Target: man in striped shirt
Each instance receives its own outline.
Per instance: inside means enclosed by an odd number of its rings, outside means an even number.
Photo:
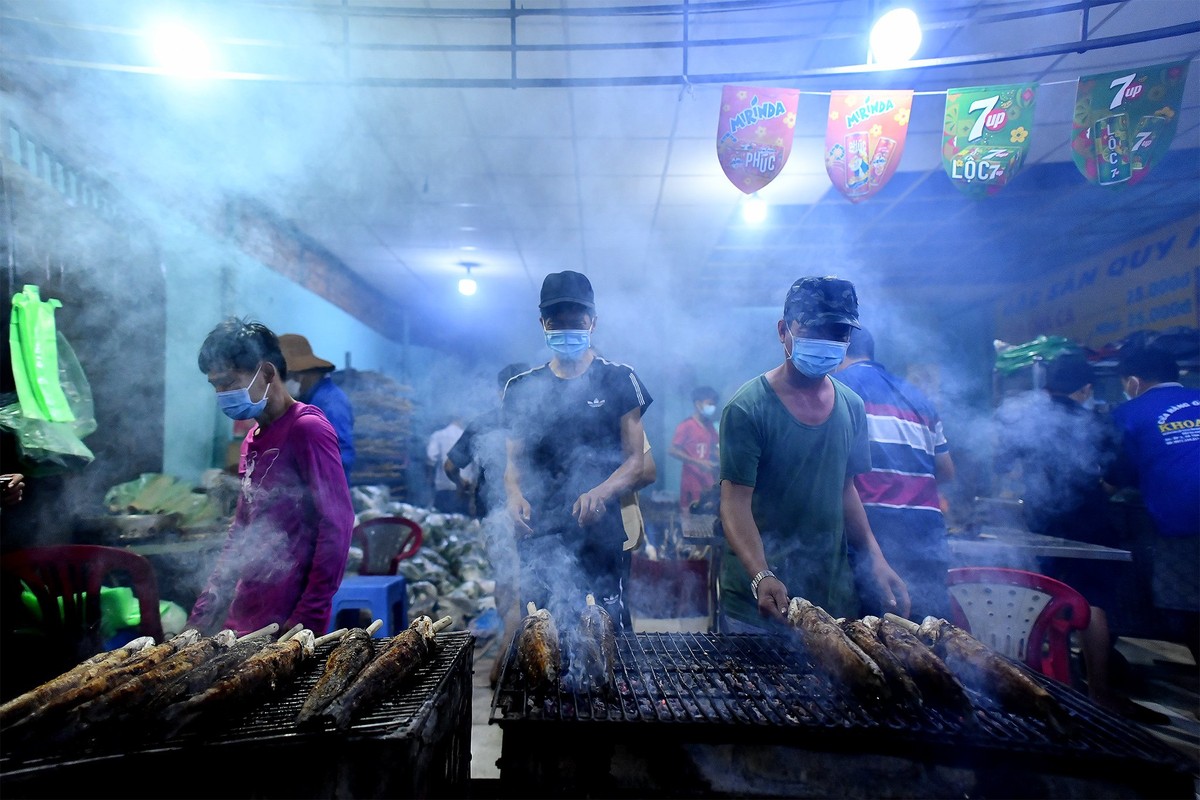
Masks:
[[[835,377],[863,399],[867,415],[872,471],[856,476],[855,483],[879,545],[885,557],[908,586],[915,620],[929,614],[949,618],[948,596],[945,581],[949,560],[947,533],[937,484],[954,478],[954,466],[940,419],[932,402],[915,387],[889,372],[874,359],[874,340],[866,328],[852,330],[846,357]]]

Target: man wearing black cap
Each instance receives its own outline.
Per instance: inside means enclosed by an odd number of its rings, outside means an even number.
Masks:
[[[854,483],[854,476],[871,469],[866,417],[862,399],[828,375],[842,363],[852,327],[858,327],[858,303],[853,283],[833,277],[805,277],[796,281],[788,292],[777,333],[785,358],[782,364],[744,384],[725,406],[720,427],[721,500],[720,517],[727,543],[720,576],[721,627],[724,632],[756,632],[768,620],[783,621],[791,597],[803,597],[837,617],[859,616],[859,602],[848,552],[853,547],[864,574],[890,609],[904,616],[910,612],[906,586],[888,564],[873,535]]]
[[[521,565],[521,603],[532,601],[558,615],[582,606],[589,592],[604,606],[619,630],[625,617],[621,577],[625,536],[619,498],[640,486],[643,473],[645,436],[641,416],[653,400],[631,368],[596,356],[590,345],[596,320],[593,290],[586,276],[572,270],[546,275],[541,290],[541,326],[552,356],[549,362],[510,379],[503,400],[505,426],[508,431],[508,465],[505,476],[508,511],[514,522]]]

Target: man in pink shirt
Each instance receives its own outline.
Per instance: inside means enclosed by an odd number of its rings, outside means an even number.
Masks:
[[[335,430],[318,408],[294,400],[285,387],[286,365],[276,335],[262,324],[229,319],[216,326],[201,347],[197,363],[213,387],[221,410],[233,420],[254,420],[257,424],[243,440],[239,465],[241,489],[233,521],[215,567],[189,616],[188,624],[208,633],[228,627],[243,634],[277,622],[283,631],[299,623],[320,635],[328,629],[332,598],[339,585],[346,566],[354,515]]]
[[[694,409],[692,415],[677,425],[668,454],[683,462],[680,489],[680,505],[682,513],[688,514],[692,504],[717,483],[718,475],[718,433],[714,424],[717,407],[717,393],[712,387],[702,386],[695,389],[692,394]]]

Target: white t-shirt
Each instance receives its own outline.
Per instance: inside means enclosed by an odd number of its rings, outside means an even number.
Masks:
[[[458,423],[453,422],[445,427],[434,432],[430,437],[427,447],[427,459],[434,469],[434,491],[455,490],[456,486],[444,472],[444,463],[449,452],[457,442],[464,430]]]

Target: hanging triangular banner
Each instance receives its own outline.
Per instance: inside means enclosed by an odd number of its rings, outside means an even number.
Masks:
[[[899,163],[906,136],[913,93],[910,89],[889,91],[831,91],[827,125],[825,162],[828,174],[834,186],[852,202],[860,202],[875,194],[893,175]]]
[[[717,136],[717,154],[724,172],[733,185],[746,194],[751,194],[764,187],[780,174],[790,154],[797,114],[799,91],[794,89],[724,86]]]
[[[995,194],[1012,180],[1022,167],[1028,150],[1035,101],[1036,83],[948,89],[945,111],[942,150],[942,159],[945,171],[957,188],[968,194],[978,196]]]
[[[1147,175],[1150,169],[1168,150],[1176,129],[1189,62],[1181,61],[1081,77],[1078,82],[1073,128],[1072,155],[1078,169],[1089,182],[1116,188],[1137,183]]]

